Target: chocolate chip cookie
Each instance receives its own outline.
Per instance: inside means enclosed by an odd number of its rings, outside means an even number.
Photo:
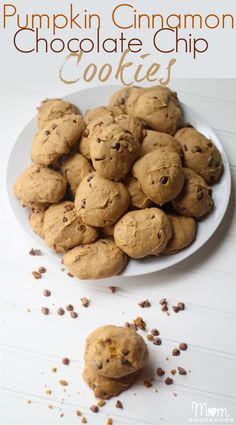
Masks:
[[[47,99],[43,101],[38,109],[37,119],[37,123],[39,128],[42,128],[49,123],[49,122],[62,117],[66,115],[75,114],[79,114],[79,112],[78,108],[74,105],[62,99]]]
[[[182,215],[167,214],[167,215],[172,227],[172,237],[164,249],[163,254],[174,254],[186,247],[190,245],[195,239],[196,231],[196,222],[194,218],[181,216]]]

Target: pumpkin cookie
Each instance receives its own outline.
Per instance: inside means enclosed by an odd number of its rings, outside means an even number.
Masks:
[[[112,112],[110,111],[105,107],[96,107],[87,111],[84,116],[85,123],[88,125],[91,122],[102,117],[103,116],[112,116]]]
[[[198,218],[202,217],[210,212],[213,208],[212,189],[208,187],[204,179],[200,176],[194,171],[190,169],[184,168],[185,178],[185,183],[182,191],[172,202],[173,207],[182,215],[186,216],[190,216]]]
[[[141,147],[141,155],[139,156],[143,156],[148,153],[158,148],[162,148],[164,150],[168,152],[173,152],[177,153],[181,158],[183,154],[181,146],[175,138],[165,133],[163,133],[151,130],[145,130],[143,141]]]
[[[86,342],[84,358],[87,365],[99,375],[109,378],[120,378],[133,373],[141,369],[144,365],[148,357],[148,349],[144,340],[137,332],[132,329],[119,326],[107,325],[97,329],[87,337]]]
[[[185,166],[192,169],[203,178],[209,184],[216,183],[214,182],[218,181],[221,175],[223,167],[221,155],[219,151],[212,141],[196,130],[191,127],[181,128],[176,134],[175,137],[181,145],[183,149],[184,158],[184,162]]]
[[[79,216],[84,223],[96,227],[105,227],[114,224],[125,212],[128,208],[130,200],[129,193],[123,184],[111,181],[102,177],[97,173],[93,173],[84,178],[77,190],[75,200],[75,205]]]
[[[81,245],[76,247],[66,253],[63,259],[64,265],[67,266],[72,275],[81,279],[100,279],[110,277],[119,274],[127,263],[127,258],[123,252],[116,246],[113,240],[109,239],[101,239],[91,244]]]
[[[172,227],[172,237],[164,249],[163,254],[172,254],[176,253],[184,248],[188,246],[195,240],[196,230],[196,222],[194,218],[181,216],[179,215],[167,214],[167,215]]]
[[[157,208],[148,208],[149,209],[131,211],[127,213],[119,220],[114,229],[114,237],[116,245],[132,258],[143,258],[150,255],[158,256],[162,253],[172,236],[172,228],[167,216],[163,211]]]
[[[43,128],[46,125],[51,121],[62,117],[66,115],[75,114],[79,114],[79,112],[78,108],[74,105],[62,99],[47,99],[43,101],[38,109],[37,119],[37,123],[39,128]]]

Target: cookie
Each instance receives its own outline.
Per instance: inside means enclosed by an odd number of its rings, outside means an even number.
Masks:
[[[133,373],[141,369],[144,365],[148,357],[148,349],[144,340],[135,330],[119,326],[109,325],[105,325],[95,330],[87,337],[86,342],[84,358],[87,366],[100,375],[109,378],[113,378],[117,379]]]
[[[125,87],[115,92],[110,98],[108,102],[108,109],[110,109],[113,113],[113,114],[117,116],[122,114],[126,114],[127,112],[127,103],[128,99],[133,91],[139,91],[143,89],[133,86],[131,87]]]
[[[153,130],[174,135],[179,128],[183,125],[183,114],[176,93],[165,87],[157,86],[150,89],[144,90],[140,90],[140,93],[134,92],[131,93],[128,99],[127,108],[127,113],[143,121],[147,127]]]
[[[199,132],[195,129],[191,127],[181,128],[176,134],[175,137],[181,145],[183,149],[184,159],[184,163],[186,167],[192,169],[202,177],[209,184],[216,183],[214,182],[218,181],[221,175],[223,167],[221,155],[219,151],[212,141]]]
[[[62,172],[64,176],[65,176],[69,186],[70,192],[73,198],[75,197],[76,190],[83,179],[92,172],[94,171],[92,166],[90,162],[82,155],[78,153],[75,153],[75,154],[71,156],[62,164],[61,169]]]
[[[182,191],[172,202],[173,207],[183,216],[190,216],[198,218],[202,217],[212,211],[213,205],[212,190],[207,184],[204,179],[200,176],[194,171],[190,169],[184,168],[185,177],[185,181],[184,186]]]
[[[137,179],[131,175],[129,175],[125,182],[125,185],[129,193],[130,197],[130,208],[133,209],[143,209],[151,207],[154,203],[152,201],[148,199],[144,192],[143,192],[139,183]]]
[[[132,258],[143,258],[150,255],[158,256],[162,253],[172,236],[172,228],[167,216],[163,211],[157,208],[148,208],[141,210],[131,211],[125,214],[116,224],[114,230],[114,238],[117,246]]]
[[[73,202],[65,201],[55,205],[50,206],[45,213],[43,229],[45,241],[46,245],[52,248],[57,252],[63,252],[78,245],[92,243],[98,236],[98,230],[82,223],[78,216]]]
[[[110,111],[105,107],[96,107],[87,111],[84,116],[85,123],[88,124],[93,121],[102,117],[103,116],[112,116],[112,112]]]
[[[96,373],[93,369],[89,367],[85,364],[83,374],[83,378],[86,383],[93,391],[95,397],[101,399],[108,399],[112,397],[117,396],[122,392],[130,388],[135,382],[139,374],[139,371],[130,374],[117,379],[111,378],[107,378]]]
[[[42,129],[37,133],[33,141],[31,155],[32,161],[37,164],[44,165],[54,164],[61,156],[69,153],[71,149],[80,139],[85,128],[85,124],[82,116],[71,114],[62,117],[50,122]]]
[[[105,227],[114,224],[125,212],[128,208],[130,200],[129,193],[123,184],[111,181],[102,177],[97,173],[93,173],[84,178],[77,190],[75,200],[75,205],[79,216],[84,223],[96,227]]]
[[[90,153],[90,149],[91,141],[98,136],[99,133],[104,126],[109,124],[114,121],[113,120],[113,116],[108,114],[104,114],[98,118],[91,121],[87,124],[86,128],[83,133],[82,137],[79,144],[79,152],[88,159],[91,159]]]
[[[121,126],[113,122],[101,128],[101,130],[96,137],[92,138],[90,148],[90,153],[93,166],[96,171],[102,176],[106,178],[118,181],[127,175],[136,158],[137,158],[139,154],[140,144],[130,131],[126,130]]]
[[[68,267],[70,273],[74,276],[80,279],[100,279],[110,277],[119,274],[127,263],[127,258],[123,252],[116,246],[113,240],[109,239],[101,239],[91,244],[78,246],[69,251],[65,254],[63,259],[64,265]]]
[[[44,238],[44,234],[43,225],[44,221],[45,211],[44,209],[31,209],[33,210],[29,213],[28,218],[29,223],[34,232],[40,236],[42,238]]]
[[[132,170],[134,177],[136,177],[143,191],[149,199],[157,204],[162,205],[175,198],[182,190],[184,182],[184,173],[179,155],[174,152],[167,152],[159,148],[147,154],[138,160],[134,165]]]
[[[194,218],[171,214],[167,214],[167,215],[172,227],[172,237],[166,246],[163,252],[164,255],[170,254],[174,254],[186,247],[190,245],[195,239],[196,231],[196,222]]]
[[[151,130],[145,130],[143,141],[141,145],[141,155],[139,156],[143,156],[148,153],[158,148],[162,148],[164,150],[168,152],[173,152],[177,153],[181,158],[183,154],[181,146],[175,138],[165,133],[163,133]]]
[[[46,125],[51,121],[62,117],[66,115],[75,114],[79,114],[79,112],[78,108],[74,105],[64,100],[60,99],[47,99],[43,101],[38,109],[37,120],[37,124],[40,129],[44,127]]]
[[[23,207],[35,207],[46,206],[50,204],[59,202],[63,197],[65,193],[67,184],[65,178],[58,172],[48,168],[41,166],[33,165],[22,172],[22,173],[17,179],[14,185],[14,192],[17,197],[20,201]]]

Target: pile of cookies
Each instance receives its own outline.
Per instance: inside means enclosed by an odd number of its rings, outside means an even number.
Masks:
[[[63,261],[72,275],[82,279],[95,279],[108,277],[120,273],[125,266],[129,257],[139,259],[151,255],[158,256],[176,253],[187,246],[195,239],[197,220],[210,213],[213,207],[212,184],[219,180],[223,167],[220,153],[212,141],[192,127],[185,124],[180,104],[176,93],[165,87],[157,86],[148,88],[130,87],[121,89],[112,95],[107,106],[91,109],[81,116],[77,107],[61,99],[44,100],[38,109],[37,122],[39,129],[32,143],[32,166],[25,170],[15,182],[14,191],[23,206],[30,208],[29,222],[33,230],[44,239],[47,246],[64,255]]]
[[[103,399],[107,399],[113,396],[119,395],[122,391],[126,390],[135,382],[140,371],[145,364],[148,358],[148,348],[144,340],[135,330],[112,325],[107,325],[99,328],[94,331],[87,337],[84,356],[85,364],[83,373],[83,377],[88,386],[93,390],[95,397]]]

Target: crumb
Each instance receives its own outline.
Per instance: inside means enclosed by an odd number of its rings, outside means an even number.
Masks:
[[[52,367],[54,368],[51,368],[51,370],[53,373],[57,372],[57,368],[56,367]]]
[[[138,303],[138,305],[142,308],[147,308],[151,307],[151,304],[149,300],[147,299],[145,300],[144,300]]]
[[[176,369],[172,369],[171,372],[172,375],[175,375],[177,373]]]
[[[104,399],[103,401],[102,399],[98,401],[97,404],[99,407],[103,407],[106,403]]]
[[[47,395],[51,395],[52,393],[53,392],[49,389],[45,391],[47,392],[46,393]]]
[[[35,279],[40,279],[42,277],[40,272],[36,271],[32,271],[32,274]]]
[[[49,313],[49,308],[45,307],[43,307],[42,306],[41,311],[44,315],[48,315]]]
[[[31,404],[33,402],[31,400],[27,400],[27,404]]]
[[[65,386],[69,385],[67,384],[69,383],[65,380],[61,380],[59,381],[60,385]]]
[[[106,422],[106,425],[112,425],[113,424],[113,420],[110,418],[108,418]]]
[[[44,289],[43,294],[45,297],[49,297],[51,295],[51,291],[47,289]]]
[[[87,423],[87,421],[86,417],[82,417],[81,419],[81,423]]]
[[[134,323],[137,327],[138,328],[142,330],[146,330],[146,324],[142,317],[138,317],[132,321],[134,322]]]
[[[82,306],[84,307],[88,307],[90,302],[90,300],[88,298],[84,297],[81,298]]]
[[[81,411],[77,410],[76,413],[77,416],[81,416],[82,415]]]
[[[49,409],[53,409],[53,405],[49,404],[48,407]]]
[[[153,341],[154,337],[152,334],[148,334],[146,337],[149,341]]]
[[[45,272],[47,271],[45,267],[41,266],[40,268],[39,266],[38,272],[41,274],[47,273]]]
[[[71,311],[70,314],[71,318],[75,319],[76,317],[77,319],[78,315],[75,311]]]
[[[108,286],[108,289],[112,292],[110,293],[115,293],[117,289],[117,287],[113,286]]]
[[[152,387],[152,383],[151,380],[147,379],[146,378],[143,382],[144,386],[147,388],[148,388]]]
[[[66,306],[66,310],[69,311],[73,311],[74,309],[73,305],[69,304]]]
[[[70,364],[70,360],[69,359],[65,357],[65,358],[62,359],[62,363],[65,365],[69,365]]]

